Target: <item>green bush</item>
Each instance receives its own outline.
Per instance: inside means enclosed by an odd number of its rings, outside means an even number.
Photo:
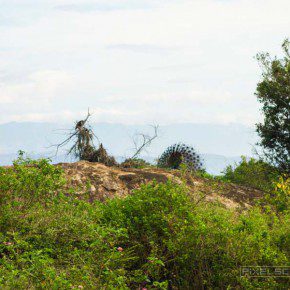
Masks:
[[[195,205],[184,188],[169,182],[165,184],[157,184],[145,185],[141,189],[125,199],[116,199],[109,202],[104,209],[103,222],[115,227],[125,227],[128,233],[129,239],[123,247],[133,248],[137,258],[132,266],[133,274],[136,269],[147,269],[147,279],[167,283],[182,289],[199,289],[203,287],[223,289],[228,286],[233,288],[245,286],[250,287],[266,285],[274,288],[277,282],[273,281],[260,282],[244,280],[239,278],[239,266],[246,265],[282,265],[287,264],[287,244],[280,245],[277,240],[283,240],[288,232],[286,220],[274,219],[257,208],[242,214],[237,217],[235,213],[218,205],[208,204]],[[149,261],[158,261],[154,264],[148,267]]]
[[[99,222],[101,215],[100,207],[97,203],[91,204],[77,199],[72,192],[67,196],[63,194],[64,182],[61,169],[49,164],[47,160],[34,161],[29,159],[25,159],[21,156],[11,168],[1,168],[0,175],[1,203],[0,222],[0,289],[64,289],[81,288],[94,289],[102,287],[110,287],[114,289],[125,286],[122,276],[126,265],[130,259],[130,254],[117,252],[119,241],[124,239],[127,230],[120,228],[112,228]]]
[[[43,159],[38,161],[32,160],[23,156],[23,152],[20,152],[19,158],[15,161],[11,167],[5,168],[0,167],[0,177],[1,199],[2,204],[9,200],[9,202],[13,201],[24,206],[28,206],[35,201],[40,200],[47,202],[49,201],[57,195],[59,190],[66,181],[62,178],[62,172],[59,168],[49,164],[49,160]]]
[[[126,198],[115,198],[104,203],[95,202],[91,203],[77,199],[72,190],[64,191],[62,171],[44,160],[36,161],[21,159],[16,162],[13,168],[1,168],[0,175],[1,197],[3,197],[0,219],[0,289],[167,289],[171,287],[177,289],[286,289],[290,286],[287,279],[254,279],[240,278],[239,267],[243,265],[288,265],[290,237],[288,224],[290,212],[286,211],[277,215],[273,212],[266,212],[257,207],[242,213],[238,213],[216,204],[203,202],[197,204],[184,186],[169,182],[165,184],[152,183],[144,186]]]
[[[152,166],[152,165],[143,159],[141,158],[129,158],[122,162],[121,165],[122,167],[127,168],[135,168],[140,169]]]
[[[282,212],[286,212],[289,211],[290,207],[290,178],[285,175],[280,177],[278,181],[275,185],[275,187],[273,191],[265,195],[264,200],[263,198],[262,203],[265,202],[267,207],[266,207],[269,211],[274,210],[278,213]]]
[[[229,181],[235,183],[248,186],[265,191],[271,191],[274,187],[274,182],[278,179],[279,173],[276,168],[261,160],[257,160],[253,158],[248,159],[244,156],[242,156],[242,161],[234,167],[230,165],[224,171],[223,180]]]

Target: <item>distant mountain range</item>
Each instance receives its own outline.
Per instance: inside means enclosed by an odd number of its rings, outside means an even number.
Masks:
[[[238,124],[223,125],[211,124],[170,124],[172,125],[160,126],[159,133],[159,138],[155,140],[148,150],[148,152],[144,152],[142,157],[150,161],[155,159],[169,146],[175,143],[180,142],[193,146],[203,156],[207,170],[211,173],[217,174],[229,164],[233,164],[239,160],[241,155],[252,156],[252,149],[258,139],[254,129]],[[58,143],[65,138],[66,135],[73,126],[73,124],[41,123],[26,122],[22,123],[13,122],[0,125],[0,165],[10,164],[17,155],[17,151],[21,149],[33,157],[47,157],[54,156],[55,148],[50,146]],[[142,132],[149,133],[153,130],[150,126],[140,125],[130,125],[101,123],[91,124],[95,133],[107,149],[109,153],[118,156],[119,160],[131,156],[133,147],[132,135]],[[72,161],[61,151],[58,156],[53,158],[53,162]]]

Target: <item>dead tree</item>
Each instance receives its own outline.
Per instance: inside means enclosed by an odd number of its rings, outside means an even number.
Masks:
[[[158,131],[159,127],[160,126],[156,125],[154,126],[150,126],[152,127],[154,131],[152,135],[147,134],[143,133],[136,133],[132,138],[134,145],[134,153],[131,157],[126,159],[121,165],[123,167],[128,168],[133,167],[137,168],[149,166],[150,164],[148,163],[144,160],[139,158],[140,154],[148,148],[151,144],[158,136]]]
[[[117,164],[114,157],[109,156],[103,146],[99,141],[98,137],[94,133],[91,127],[87,123],[91,115],[88,109],[87,117],[83,120],[77,121],[73,130],[64,141],[58,144],[54,145],[56,148],[56,155],[59,149],[63,147],[72,142],[73,144],[68,151],[67,155],[73,154],[76,159],[80,160],[84,160],[92,162],[99,162],[109,166],[112,166]],[[97,150],[93,142],[94,136],[98,140],[99,144],[99,148]]]
[[[130,159],[133,159],[138,158],[138,157],[142,151],[146,150],[146,148],[150,146],[153,141],[158,137],[158,132],[159,126],[157,125],[152,125],[153,131],[154,129],[153,135],[150,135],[142,133],[138,133],[133,136],[134,149],[135,153],[134,154]]]

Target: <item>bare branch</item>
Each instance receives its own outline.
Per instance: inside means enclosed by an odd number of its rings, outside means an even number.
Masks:
[[[140,154],[144,149],[145,151],[147,147],[151,145],[152,141],[156,139],[158,136],[158,132],[159,126],[157,125],[153,125],[151,126],[154,130],[154,132],[152,136],[148,135],[149,134],[140,133],[133,136],[133,141],[135,148],[135,152],[131,159],[133,159],[140,155]],[[139,141],[140,137],[142,140],[141,145],[138,146]]]
[[[87,115],[85,119],[77,122],[75,128],[76,129],[77,129],[81,130],[84,126],[88,120],[91,115],[89,111],[89,108],[88,111]]]
[[[62,142],[61,143],[50,146],[51,147],[56,147],[56,152],[55,157],[58,153],[59,148],[63,147],[64,146],[71,141],[72,138],[77,135],[78,132],[75,132],[70,135],[69,136],[69,137]]]
[[[52,145],[49,147],[56,147],[56,151],[55,156],[57,155],[60,148],[65,146],[72,141],[73,141],[73,145],[68,151],[67,155],[71,154],[73,151],[76,156],[83,152],[80,152],[82,147],[88,145],[93,142],[93,136],[94,138],[95,136],[99,143],[101,143],[100,142],[96,135],[94,134],[90,128],[89,129],[85,127],[85,125],[90,117],[91,115],[89,110],[89,108],[85,119],[80,121],[76,122],[75,128],[69,132],[68,136],[65,140],[58,144]]]

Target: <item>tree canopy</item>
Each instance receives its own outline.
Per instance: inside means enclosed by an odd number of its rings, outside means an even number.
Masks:
[[[282,49],[284,54],[281,59],[273,58],[267,53],[259,53],[257,57],[262,69],[262,80],[257,84],[256,95],[258,100],[262,105],[262,110],[264,117],[263,122],[257,124],[257,132],[261,138],[260,145],[264,148],[264,152],[268,160],[282,171],[286,173],[290,173],[290,56],[289,52],[290,48],[290,43],[287,38],[282,45]]]

